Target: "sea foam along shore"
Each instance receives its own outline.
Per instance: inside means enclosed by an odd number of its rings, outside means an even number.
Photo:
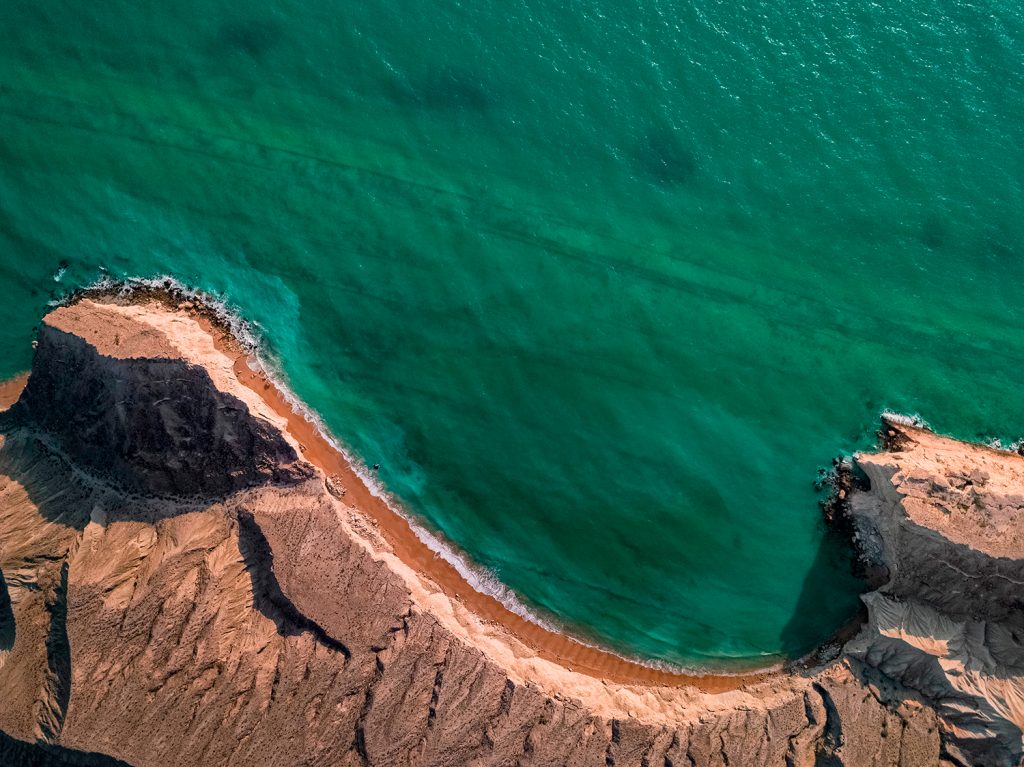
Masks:
[[[339,478],[349,494],[346,500],[374,521],[401,560],[438,585],[449,598],[456,600],[484,620],[497,623],[543,658],[596,677],[624,683],[699,687],[707,691],[724,691],[769,678],[783,670],[781,659],[771,658],[771,665],[686,670],[655,661],[631,658],[580,640],[552,621],[538,617],[493,576],[468,563],[468,558],[447,542],[422,527],[392,498],[371,473],[327,430],[321,419],[300,401],[282,381],[280,370],[259,340],[259,329],[246,321],[222,299],[188,287],[168,276],[150,279],[102,280],[70,294],[53,305],[71,304],[85,299],[130,305],[157,302],[174,311],[183,312],[196,319],[213,338],[219,350],[233,358],[235,375],[287,422],[289,432],[303,448],[304,457],[322,469],[328,477]]]

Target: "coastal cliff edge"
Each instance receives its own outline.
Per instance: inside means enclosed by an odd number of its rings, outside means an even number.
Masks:
[[[738,677],[691,676],[657,672],[533,627],[472,591],[380,510],[354,472],[344,468],[268,380],[246,365],[246,352],[194,301],[168,293],[86,293],[43,318],[33,369],[16,403],[0,414],[0,687],[7,697],[0,713],[0,760],[3,764],[168,767],[202,765],[606,765],[649,767],[1018,765],[1024,756],[1024,551],[1024,457],[953,440],[890,418],[883,424],[884,450],[854,457],[859,481],[844,486],[832,512],[848,529],[875,589],[863,596],[867,618],[855,635],[799,667]]]

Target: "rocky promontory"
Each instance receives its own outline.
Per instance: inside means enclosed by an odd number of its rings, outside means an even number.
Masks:
[[[862,481],[845,489],[835,512],[845,521],[877,588],[864,596],[868,618],[855,636],[803,666],[743,678],[675,677],[610,659],[605,675],[593,649],[553,649],[495,609],[489,614],[413,552],[415,547],[369,510],[370,496],[354,474],[328,470],[322,446],[298,432],[273,385],[248,368],[241,350],[202,308],[173,295],[95,293],[56,309],[43,319],[33,369],[19,400],[0,416],[0,712],[0,763],[14,765],[132,765],[139,767],[246,765],[606,765],[657,767],[769,765],[1020,765],[1024,722],[1024,550],[1024,457],[956,441],[892,420],[883,425],[884,451],[855,457]]]

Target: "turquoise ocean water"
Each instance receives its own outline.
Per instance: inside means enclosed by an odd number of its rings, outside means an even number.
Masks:
[[[427,526],[446,535],[538,612],[625,654],[674,663],[718,666],[807,650],[854,612],[859,585],[820,525],[813,479],[835,454],[870,446],[880,410],[919,412],[939,430],[974,439],[1024,435],[1024,346],[1020,291],[1024,270],[1024,10],[1014,2],[795,2],[707,3],[660,0],[479,0],[472,2],[203,1],[80,3],[55,0],[3,0],[0,17],[0,377],[28,367],[33,326],[51,298],[101,276],[173,276],[219,294],[258,326],[292,387]]]

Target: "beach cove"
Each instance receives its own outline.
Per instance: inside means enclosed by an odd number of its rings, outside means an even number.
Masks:
[[[468,555],[480,588],[508,597],[540,621],[618,654],[665,666],[728,671],[769,666],[811,651],[860,607],[847,552],[824,535],[814,482],[834,457],[873,447],[880,412],[920,413],[941,432],[976,441],[1020,439],[1024,341],[1016,331],[1024,247],[1020,122],[1010,106],[1022,100],[1018,42],[1024,33],[1018,4],[938,9],[923,3],[808,10],[805,5],[757,3],[745,13],[684,3],[424,5],[404,15],[386,3],[211,5],[182,0],[154,9],[11,1],[0,10],[0,281],[0,378],[29,369],[34,326],[52,301],[100,279],[169,276],[221,297],[254,325],[270,371],[318,415],[421,527]]]
[[[1021,542],[1024,459],[1016,452],[944,438],[899,415],[882,419],[882,449],[838,465],[827,514],[854,546],[873,590],[863,595],[865,619],[800,664],[763,676],[666,676],[554,635],[516,631],[504,616],[426,553],[403,519],[377,508],[339,452],[322,468],[332,440],[312,425],[311,414],[252,366],[244,325],[172,287],[107,285],[54,308],[40,323],[31,374],[2,388],[18,400],[0,413],[0,678],[10,702],[0,714],[0,758],[87,762],[102,767],[249,763],[288,764],[315,758],[332,763],[438,765],[532,763],[750,765],[820,763],[931,765],[976,764],[1011,767],[1024,755],[1024,669],[1020,665],[1018,587],[1024,576]]]

